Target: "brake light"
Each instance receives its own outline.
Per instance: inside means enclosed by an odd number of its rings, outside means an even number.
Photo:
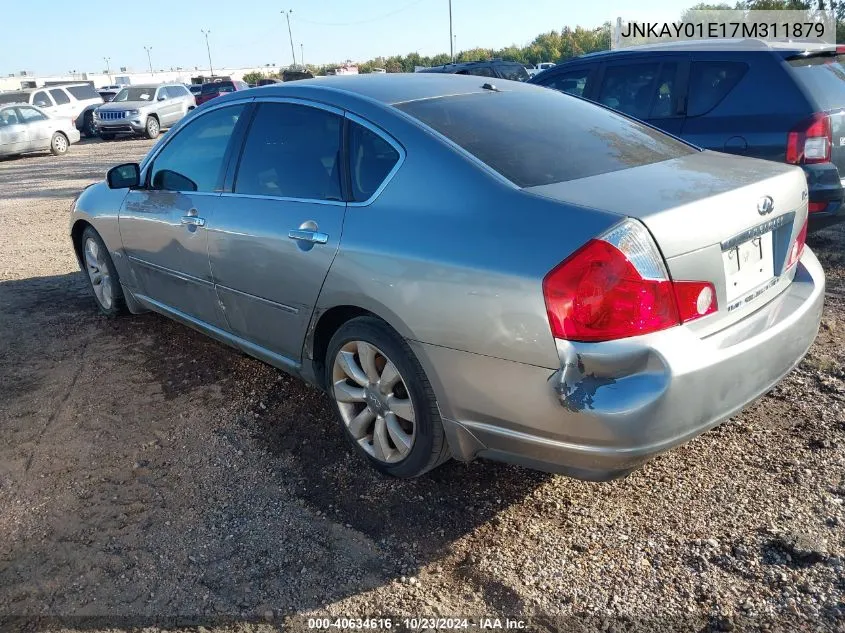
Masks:
[[[809,164],[826,162],[830,161],[832,141],[832,134],[830,118],[827,114],[817,113],[791,130],[788,134],[787,139],[786,162],[793,164]]]
[[[803,253],[805,246],[809,220],[806,218],[804,224],[790,250],[790,253],[786,269],[789,269],[799,261]]]
[[[546,275],[543,282],[543,291],[552,333],[556,338],[590,342],[612,340],[659,331],[711,313],[717,309],[715,289],[709,282],[671,282],[659,251],[645,228],[635,220],[625,220],[601,237],[590,241]]]
[[[808,202],[808,211],[811,213],[824,211],[827,208],[828,204],[827,202]]]

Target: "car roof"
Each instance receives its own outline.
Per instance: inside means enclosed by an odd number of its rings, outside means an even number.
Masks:
[[[594,52],[575,57],[562,63],[566,63],[571,61],[591,59],[609,56],[654,52],[689,51],[734,51],[738,52],[755,51],[769,51],[789,55],[793,54],[832,51],[837,50],[834,45],[819,43],[804,43],[788,41],[769,41],[753,38],[713,38],[697,40],[685,40],[630,46],[614,49]]]
[[[545,89],[520,82],[479,76],[432,73],[371,73],[360,75],[343,75],[313,78],[279,84],[272,84],[253,89],[260,90],[259,94],[263,96],[289,96],[295,92],[327,91],[363,97],[390,105],[411,101],[473,93],[486,93],[490,91],[481,86],[490,85],[501,91],[528,91]]]

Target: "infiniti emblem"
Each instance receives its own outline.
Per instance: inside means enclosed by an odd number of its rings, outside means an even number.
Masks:
[[[772,197],[768,196],[764,196],[758,201],[757,208],[759,215],[765,215],[770,214],[774,209],[774,202]]]

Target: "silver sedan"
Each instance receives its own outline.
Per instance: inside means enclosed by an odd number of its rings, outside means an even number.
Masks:
[[[80,142],[80,134],[72,120],[52,117],[36,106],[25,104],[0,105],[0,156],[9,156],[32,152],[49,150],[53,155],[64,155],[72,143]]]
[[[555,91],[470,76],[418,74],[335,77],[270,86],[220,97],[183,120],[140,164],[119,165],[75,200],[70,227],[72,243],[101,311],[110,316],[153,309],[327,390],[350,446],[380,471],[403,478],[418,475],[453,457],[463,461],[483,456],[597,481],[624,475],[654,455],[704,432],[768,391],[801,360],[819,331],[825,280],[816,257],[806,246],[807,184],[799,167],[706,152],[603,107]]]

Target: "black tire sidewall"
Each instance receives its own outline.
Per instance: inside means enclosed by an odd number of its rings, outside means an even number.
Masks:
[[[92,293],[95,302],[101,312],[108,317],[112,317],[117,316],[126,312],[125,301],[120,283],[119,277],[107,247],[98,233],[93,227],[89,226],[83,232],[81,238],[80,251],[81,255],[80,264]],[[86,244],[89,239],[93,239],[106,255],[106,266],[112,281],[112,288],[113,296],[111,308],[107,309],[102,305],[94,292],[92,282],[85,263],[85,250]]]
[[[431,458],[438,435],[440,442],[444,441],[441,420],[431,412],[437,408],[427,392],[423,370],[407,344],[386,324],[374,317],[359,317],[349,321],[339,328],[329,343],[325,365],[325,384],[339,425],[344,436],[355,451],[381,472],[395,477],[408,478],[422,474],[431,468]],[[337,352],[347,343],[354,340],[365,341],[376,346],[395,364],[406,385],[414,407],[416,436],[410,454],[403,460],[394,464],[386,464],[374,458],[361,448],[349,432],[341,416],[339,408],[333,394],[332,381],[332,369]]]

